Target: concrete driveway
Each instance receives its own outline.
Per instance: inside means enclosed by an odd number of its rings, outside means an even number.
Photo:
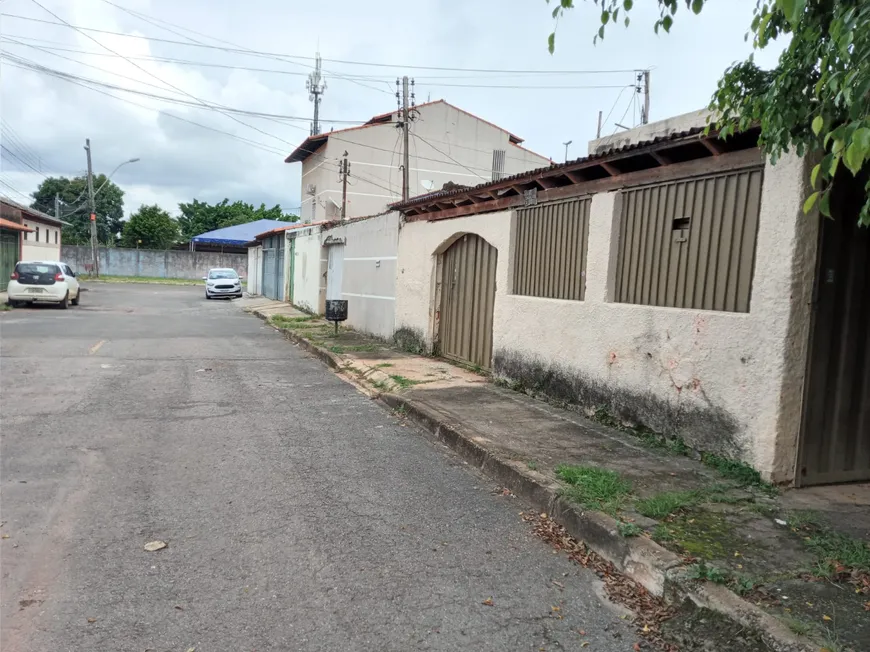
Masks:
[[[232,302],[204,300],[201,288],[146,285],[92,285],[79,308],[14,310],[0,314],[2,394],[2,649],[12,651],[152,651],[377,650],[576,650],[586,640],[591,650],[630,651],[637,639],[619,610],[602,598],[598,577],[559,556],[528,532],[518,514],[525,506],[467,468],[445,449],[383,409]],[[167,549],[146,553],[143,545],[156,539],[168,542]]]

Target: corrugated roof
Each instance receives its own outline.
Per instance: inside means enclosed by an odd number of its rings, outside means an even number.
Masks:
[[[577,164],[596,161],[611,158],[616,155],[627,153],[666,141],[673,141],[685,139],[698,135],[705,131],[705,127],[698,127],[621,147],[606,150],[598,154],[582,157],[559,164],[555,164],[520,173],[494,181],[485,182],[473,187],[457,189],[446,191],[437,191],[409,198],[406,202],[397,202],[389,205],[394,209],[401,210],[416,204],[477,191],[483,190],[509,182],[530,179],[545,172],[571,167]]]
[[[56,218],[41,211],[29,207],[12,200],[7,197],[3,196],[0,200],[3,204],[7,204],[11,207],[26,213],[36,219],[50,224],[62,226],[70,224],[62,220]]]
[[[17,231],[24,232],[33,232],[34,229],[4,218],[0,218],[0,227],[6,228]]]
[[[244,245],[254,239],[256,235],[270,229],[295,224],[287,222],[275,220],[262,219],[251,222],[222,228],[198,235],[192,238],[193,243],[208,243],[228,245]]]

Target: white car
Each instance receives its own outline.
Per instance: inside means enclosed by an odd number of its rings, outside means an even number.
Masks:
[[[74,272],[66,263],[53,261],[20,261],[16,265],[7,289],[8,303],[13,306],[29,303],[55,303],[64,310],[70,305],[79,305],[81,288]]]
[[[205,295],[206,299],[211,299],[217,297],[242,298],[241,280],[238,274],[234,269],[228,268],[215,268],[209,270],[208,275],[202,279],[206,282]]]

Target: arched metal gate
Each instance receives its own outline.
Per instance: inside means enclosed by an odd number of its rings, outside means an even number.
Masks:
[[[489,370],[492,358],[493,315],[496,284],[497,249],[476,234],[466,234],[453,243],[442,255],[441,268],[441,301],[438,340],[439,354]]]

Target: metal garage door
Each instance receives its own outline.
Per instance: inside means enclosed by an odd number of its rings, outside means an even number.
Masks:
[[[466,234],[448,248],[442,255],[441,302],[439,328],[439,351],[441,355],[489,369],[491,365],[492,351],[493,316],[496,281],[497,249],[476,234]]]
[[[265,238],[263,246],[263,295],[274,300],[283,300],[284,254],[284,234]]]
[[[842,191],[831,200],[834,219],[823,219],[818,270],[814,301],[814,316],[805,404],[801,470],[799,482],[803,485],[853,481],[870,479],[870,300],[870,228],[857,226],[858,211],[864,200],[863,182],[843,177],[837,187]]]
[[[0,230],[0,292],[6,291],[10,277],[14,270],[15,265],[18,259],[19,251],[19,240],[20,236],[18,232],[4,230]]]
[[[274,249],[268,248],[264,244],[263,253],[262,278],[262,294],[268,298],[276,299],[275,277],[276,253]]]

